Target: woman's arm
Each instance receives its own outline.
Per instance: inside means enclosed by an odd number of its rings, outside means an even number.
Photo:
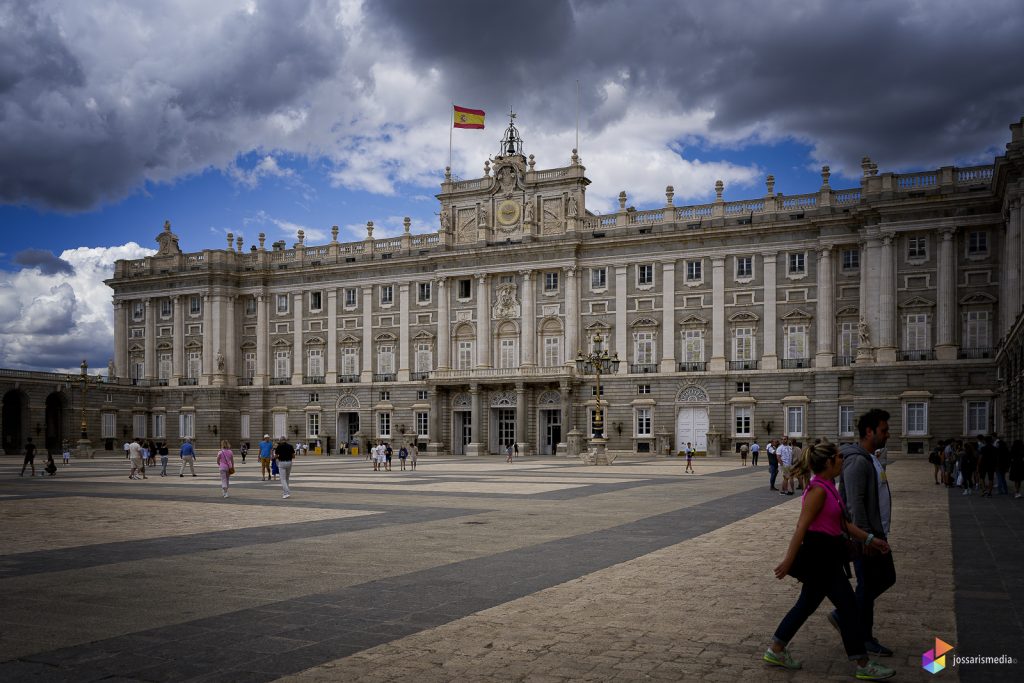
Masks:
[[[813,486],[805,495],[801,512],[796,529],[791,539],[784,559],[774,570],[776,578],[781,579],[787,575],[796,557],[810,523],[815,519],[822,509],[825,501],[825,491],[819,486]]]

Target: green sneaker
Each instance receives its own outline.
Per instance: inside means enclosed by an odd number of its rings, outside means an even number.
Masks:
[[[855,673],[855,677],[860,680],[866,680],[871,681],[884,680],[893,677],[896,673],[894,669],[882,665],[870,659],[868,663],[865,667],[858,667]]]
[[[802,663],[792,658],[787,648],[779,653],[774,652],[770,647],[766,649],[762,659],[769,664],[793,670],[797,670],[802,668]]]

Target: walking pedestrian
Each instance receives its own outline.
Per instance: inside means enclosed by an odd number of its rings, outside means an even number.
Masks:
[[[942,467],[942,453],[945,446],[945,442],[941,442],[929,453],[928,462],[933,465],[933,477],[935,485],[941,485],[940,474]]]
[[[506,446],[506,462],[511,463],[513,460],[513,447],[511,443]]]
[[[221,447],[217,456],[217,462],[220,475],[223,498],[229,498],[228,492],[230,481],[230,475],[235,473],[233,458],[233,453],[231,449],[230,444],[227,440],[222,440],[220,445]]]
[[[127,440],[123,445],[123,450],[125,454],[126,460],[130,460],[130,450],[131,442]]]
[[[767,454],[770,479],[770,491],[778,491],[777,487],[775,486],[778,472],[778,461],[776,451],[777,443],[773,440],[769,440],[766,449]]]
[[[269,481],[271,478],[271,467],[273,444],[269,435],[264,433],[263,440],[258,443],[259,453],[258,457],[261,468],[261,481]]]
[[[970,495],[974,485],[974,477],[977,460],[975,444],[971,443],[965,443],[960,455],[958,482],[964,489],[962,495],[966,496]]]
[[[693,447],[691,442],[687,442],[684,452],[686,459],[686,466],[683,473],[695,473],[692,462],[694,451]]]
[[[146,479],[144,462],[142,440],[137,438],[130,443],[130,461],[132,468],[128,479]]]
[[[771,642],[762,659],[772,665],[790,669],[802,669],[802,664],[793,658],[787,647],[795,635],[826,597],[836,608],[839,618],[837,622],[847,656],[858,664],[854,676],[861,680],[883,680],[893,676],[895,671],[869,659],[863,638],[856,599],[843,568],[846,559],[843,533],[882,553],[889,553],[888,543],[847,521],[846,510],[835,487],[834,478],[843,471],[844,457],[832,443],[822,442],[807,450],[803,460],[791,467],[801,476],[805,470],[814,474],[803,494],[800,517],[784,558],[774,571],[776,578],[781,579],[789,573],[803,583],[798,600],[778,625]]]
[[[160,458],[161,466],[161,476],[167,476],[167,468],[169,457],[169,450],[166,442],[160,442],[157,447]]]
[[[34,459],[36,448],[32,441],[32,437],[27,437],[24,453],[23,467],[19,476],[23,476],[27,466],[31,466],[31,476],[36,476],[34,464]]]
[[[410,450],[410,464],[411,470],[415,470],[419,451],[416,443],[412,443]],[[1019,491],[1019,484],[1018,489]]]
[[[776,449],[776,457],[780,464],[783,480],[780,495],[794,495],[791,470],[793,461],[793,449],[789,442],[789,436],[783,436],[781,444]]]
[[[143,468],[150,464],[151,452],[148,441],[140,441],[141,448],[141,452],[142,464]]]
[[[750,450],[752,466],[758,466],[758,459],[759,455],[760,447],[756,440],[750,445]]]
[[[406,471],[406,461],[408,457],[408,450],[404,445],[400,448],[399,453],[400,467],[401,471]]]
[[[246,456],[249,449],[249,442],[243,442],[240,447],[240,452],[242,457],[243,465],[246,460]]]
[[[287,442],[285,437],[281,436],[274,450],[274,460],[280,472],[280,479],[283,493],[282,498],[286,499],[290,497],[290,491],[289,482],[295,452],[293,447]]]
[[[519,450],[518,443],[514,441],[513,445],[514,457],[519,457]]]
[[[1008,495],[1007,475],[1010,464],[1010,457],[1009,450],[1003,441],[997,437],[993,437],[993,447],[995,451],[995,471],[997,491],[999,495]]]
[[[1022,481],[1024,481],[1024,441],[1017,439],[1013,443],[1009,451],[1009,458],[1010,462],[1009,471],[1009,479],[1014,482],[1015,490],[1014,498],[1019,499],[1022,497],[1021,490]]]
[[[386,471],[391,471],[391,466],[393,450],[391,444],[386,442],[383,446],[384,450],[385,463]]]
[[[891,523],[891,495],[886,473],[881,463],[874,455],[875,451],[885,447],[889,434],[889,412],[875,408],[861,416],[857,424],[859,439],[857,443],[844,446],[841,485],[841,493],[856,526],[887,542]],[[864,644],[869,654],[879,656],[892,656],[893,651],[880,643],[873,633],[874,601],[897,582],[892,552],[877,553],[866,552],[854,561],[857,583],[856,596]]]
[[[179,453],[181,460],[181,466],[179,472],[179,477],[183,477],[186,464],[189,468],[192,476],[196,477],[194,466],[196,458],[195,450],[191,442],[190,438],[186,437],[180,449]]]
[[[747,465],[747,458],[749,450],[748,444],[744,443],[740,445],[741,466],[746,467]]]
[[[65,465],[69,464],[70,461],[71,451],[70,443],[65,440],[62,445],[63,463]]]
[[[978,462],[977,469],[980,479],[983,497],[991,497],[993,489],[997,462],[997,452],[993,445],[991,436],[985,436],[978,451]]]

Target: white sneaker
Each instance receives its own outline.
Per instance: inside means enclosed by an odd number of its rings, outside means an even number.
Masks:
[[[282,496],[283,499],[286,499],[290,497],[290,494],[288,493],[284,494]]]
[[[223,498],[225,498],[225,499],[229,497],[229,495],[227,491],[224,491],[223,494]]]
[[[1022,494],[1018,493],[1013,497],[1016,499],[1020,499],[1022,496]]]

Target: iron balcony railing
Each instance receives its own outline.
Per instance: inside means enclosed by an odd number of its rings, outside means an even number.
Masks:
[[[343,374],[338,376],[337,383],[358,383],[360,380],[360,376],[357,374]]]
[[[798,358],[796,359],[784,359],[780,362],[783,369],[797,369],[810,367],[810,358]]]
[[[274,377],[270,379],[270,384],[275,386],[282,385],[291,385],[291,377]]]
[[[703,361],[686,361],[678,363],[678,372],[705,372],[707,369],[707,362]]]
[[[728,370],[757,370],[759,361],[753,360],[737,360],[728,362]]]
[[[657,372],[658,368],[657,364],[653,363],[640,363],[638,364],[630,364],[630,373],[634,374],[653,373]]]
[[[183,377],[179,379],[179,386],[194,386],[198,384],[198,378],[190,377]]]
[[[834,365],[838,366],[851,366],[854,362],[854,356],[839,355],[835,357]]]
[[[989,359],[994,357],[993,350],[992,348],[984,347],[977,347],[975,348],[961,348],[958,355],[960,359]]]
[[[429,379],[430,375],[430,372],[412,372],[410,375],[410,379],[413,381],[421,381]]]
[[[396,382],[396,375],[393,373],[375,373],[374,376],[374,382]]]
[[[935,354],[933,350],[901,350],[900,355],[900,359],[904,361],[926,361],[935,359]]]
[[[303,377],[303,384],[325,384],[325,375],[307,375]]]

